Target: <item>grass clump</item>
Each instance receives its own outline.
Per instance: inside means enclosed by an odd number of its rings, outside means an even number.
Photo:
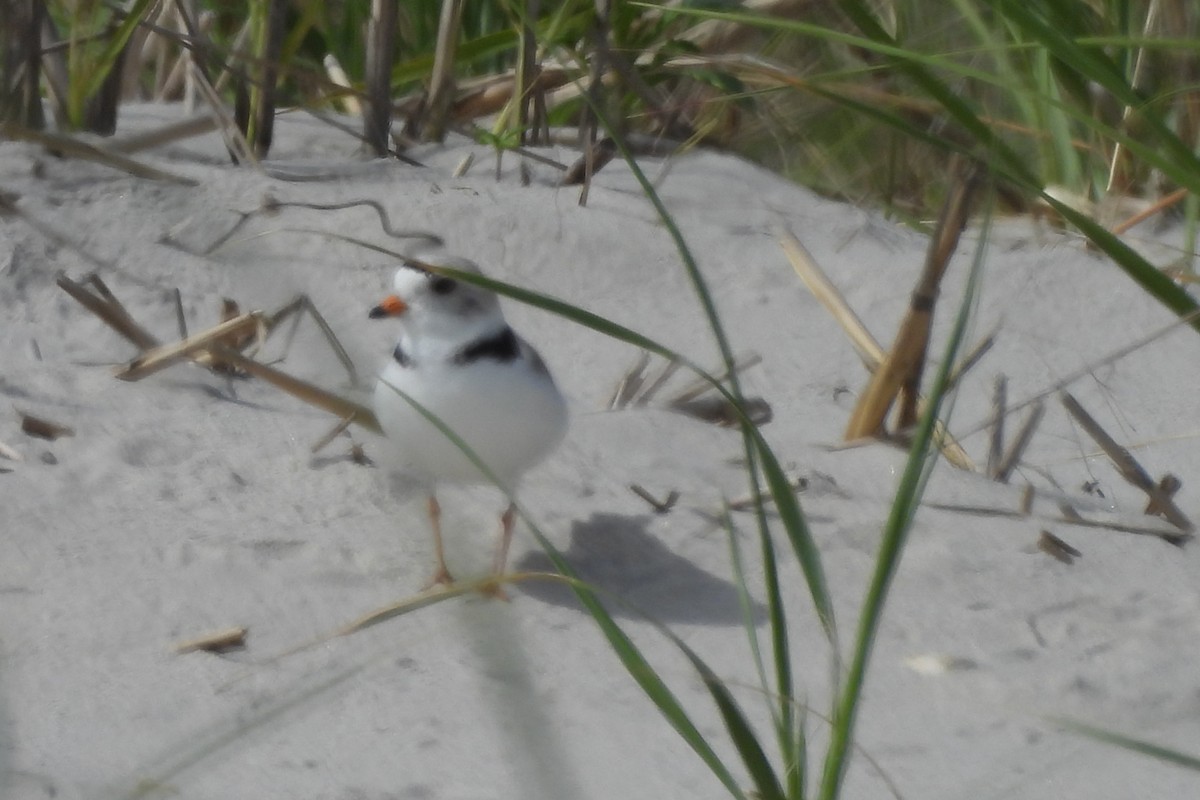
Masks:
[[[1200,187],[1200,12],[1181,3],[1132,4],[1118,0],[1052,0],[1036,5],[1012,0],[900,0],[882,5],[850,0],[821,5],[807,18],[699,6],[574,0],[558,4],[471,2],[444,16],[442,3],[416,2],[395,6],[394,41],[362,36],[363,27],[378,22],[365,3],[257,2],[244,7],[201,2],[202,15],[166,29],[147,0],[137,0],[120,13],[105,5],[48,3],[48,17],[9,17],[24,22],[5,31],[3,115],[33,128],[39,124],[31,98],[48,97],[61,127],[106,132],[114,125],[125,74],[138,94],[169,97],[164,71],[132,52],[152,27],[237,109],[241,127],[262,157],[270,146],[270,124],[280,103],[319,108],[356,100],[419,118],[439,68],[455,88],[443,109],[451,124],[489,124],[494,145],[504,148],[549,125],[600,123],[613,137],[673,240],[731,376],[728,386],[712,381],[737,410],[744,408],[729,341],[703,277],[670,215],[628,151],[623,134],[634,129],[691,141],[720,141],[750,153],[830,195],[885,207],[920,222],[951,192],[943,168],[952,154],[984,168],[1011,209],[1048,208],[1092,241],[1141,288],[1180,315],[1198,309],[1186,291],[1109,230],[1105,214],[1115,201],[1179,192],[1185,222],[1196,230]],[[765,649],[753,624],[746,630],[763,694],[771,699],[769,732],[756,731],[728,686],[687,643],[660,627],[702,678],[741,765],[729,766],[638,648],[539,530],[535,533],[636,682],[733,797],[834,799],[841,794],[872,647],[936,451],[934,432],[982,270],[985,235],[913,439],[852,639],[843,641],[817,547],[779,460],[745,413],[741,423],[769,624]],[[837,678],[830,711],[831,743],[818,763],[809,748],[804,701],[793,672],[781,553],[795,560],[828,641]],[[682,363],[688,359],[639,334],[572,305],[463,273],[454,276],[556,313],[586,327]],[[475,81],[513,81],[500,106],[464,102]],[[37,70],[29,45],[45,28],[56,32],[56,44],[39,53],[48,68]],[[1131,740],[1090,731],[1088,735],[1162,756]],[[328,76],[329,56],[346,68],[346,86]],[[736,531],[728,519],[737,574],[744,575]],[[384,55],[368,53],[367,41],[383,41]],[[749,776],[753,790],[742,787],[735,771]]]

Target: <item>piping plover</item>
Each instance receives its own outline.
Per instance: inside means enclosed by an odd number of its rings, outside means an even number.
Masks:
[[[539,354],[508,326],[494,292],[413,266],[402,266],[395,275],[394,293],[370,311],[370,318],[395,317],[402,331],[388,363],[381,373],[374,392],[374,409],[385,435],[398,450],[406,472],[419,479],[427,490],[427,507],[434,541],[436,568],[426,588],[454,581],[445,563],[436,488],[440,482],[464,484],[492,483],[451,440],[405,398],[405,394],[437,417],[462,440],[488,468],[511,498],[523,473],[543,459],[561,441],[567,426],[567,406]],[[493,575],[504,573],[515,520],[515,506],[511,501],[501,516],[501,531],[493,562]],[[438,256],[424,264],[479,274],[478,266],[466,259]],[[504,597],[498,583],[489,593]]]

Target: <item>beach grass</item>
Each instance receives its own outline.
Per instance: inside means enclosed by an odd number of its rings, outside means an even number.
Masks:
[[[361,138],[379,154],[402,154],[407,136],[435,140],[458,128],[504,151],[538,141],[551,127],[578,126],[586,137],[610,136],[670,235],[730,377],[722,382],[680,354],[629,328],[536,292],[465,273],[453,275],[693,369],[738,410],[763,586],[749,586],[741,535],[727,514],[732,570],[744,598],[765,597],[768,625],[764,636],[746,619],[747,652],[770,706],[771,731],[755,729],[732,687],[667,626],[654,623],[692,665],[709,693],[739,764],[728,764],[663,677],[527,514],[524,519],[628,672],[733,798],[841,797],[872,648],[938,446],[935,435],[986,263],[987,222],[998,212],[1047,213],[1091,241],[1142,290],[1181,316],[1199,307],[1175,276],[1191,274],[1200,207],[1200,12],[1184,3],[1054,0],[1035,5],[1012,0],[840,0],[803,16],[780,13],[788,4],[759,4],[753,12],[734,4],[443,2],[205,4],[196,18],[140,0],[119,11],[98,3],[46,3],[44,15],[15,0],[0,0],[5,17],[0,117],[13,137],[43,126],[39,99],[45,99],[60,130],[111,133],[124,100],[183,98],[190,80],[212,86],[207,102],[227,104],[251,148],[245,158],[269,154],[271,120],[283,105],[311,110],[370,108]],[[642,172],[628,142],[632,132],[675,141],[680,148],[706,143],[738,149],[829,195],[873,206],[925,227],[956,189],[949,159],[960,158],[987,176],[982,228],[966,285],[909,445],[909,452],[866,587],[835,587],[865,596],[857,625],[839,627],[819,551],[779,459],[747,414],[729,339],[705,280],[671,214]],[[822,757],[810,747],[803,677],[793,674],[791,616],[814,613],[827,637],[835,676],[828,747]],[[1181,217],[1192,243],[1170,264],[1153,264],[1115,233],[1135,210]],[[1196,758],[1102,729],[1070,723],[1081,734],[1196,770]],[[800,568],[812,608],[787,608],[784,602],[784,557]],[[36,45],[45,30],[56,44]]]

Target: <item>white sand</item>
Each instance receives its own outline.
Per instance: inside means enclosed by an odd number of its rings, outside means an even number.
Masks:
[[[280,659],[276,656],[415,591],[433,564],[420,498],[348,459],[344,437],[314,459],[308,449],[333,420],[260,382],[227,380],[184,364],[135,384],[114,380],[112,367],[135,351],[54,284],[59,271],[78,278],[95,266],[13,216],[0,219],[0,439],[24,454],[0,479],[0,798],[126,797],[140,786],[176,798],[559,798],[722,797],[722,789],[626,674],[592,622],[559,587],[515,586],[513,603],[455,600]],[[1028,519],[926,507],[919,512],[877,642],[858,731],[859,743],[907,799],[1189,797],[1200,776],[1059,731],[1043,715],[1065,715],[1196,752],[1200,717],[1200,556],[1154,538],[1061,523],[1054,499],[1041,499]],[[715,368],[717,352],[669,237],[622,163],[600,172],[586,209],[551,169],[533,164],[534,184],[520,187],[511,155],[498,182],[488,150],[464,144],[414,154],[427,168],[356,161],[351,140],[309,119],[281,118],[274,165],[340,169],[344,177],[295,183],[231,167],[215,134],[139,157],[200,182],[192,188],[131,178],[98,165],[55,159],[28,145],[0,142],[0,188],[19,195],[18,206],[111,266],[100,273],[135,316],[164,341],[176,337],[171,291],[178,287],[192,331],[215,323],[222,295],[269,310],[301,290],[313,298],[368,379],[387,356],[395,329],[365,316],[390,283],[388,257],[297,229],[334,231],[398,249],[368,208],[258,216],[207,258],[162,243],[165,234],[194,251],[217,239],[268,193],[282,201],[378,200],[397,226],[432,231],[496,276],[604,314]],[[882,445],[833,452],[866,374],[839,328],[798,282],[773,235],[784,224],[798,235],[882,342],[890,342],[923,258],[927,240],[873,214],[824,200],[731,156],[694,152],[670,163],[644,160],[700,262],[737,351],[763,355],[744,382],[775,409],[763,432],[784,464],[810,480],[801,498],[820,546],[848,645],[904,454]],[[525,481],[522,502],[583,575],[664,621],[729,681],[754,720],[766,718],[739,615],[725,534],[708,517],[723,496],[744,492],[739,434],[659,410],[601,411],[635,350],[540,311],[508,303],[509,318],[539,347],[574,406],[567,443]],[[1017,402],[1173,319],[1114,266],[1066,236],[1018,221],[1002,223],[991,241],[973,341],[995,328],[997,344],[963,382],[950,427],[967,432],[988,416],[994,377],[1003,373]],[[1197,515],[1200,336],[1184,327],[1128,358],[1102,366],[1069,388],[1108,430],[1157,477],[1178,475],[1182,510]],[[1016,510],[1025,481],[1047,488],[1047,473],[1092,518],[1163,527],[1052,396],[1023,468],[1008,487],[939,465],[926,502]],[[784,552],[796,675],[815,712],[828,712],[829,652],[792,559]],[[501,501],[494,491],[445,491],[451,563],[464,575],[484,570]],[[703,686],[677,652],[642,619],[617,614],[730,764],[736,761]],[[283,367],[347,394],[346,379],[306,322]],[[176,642],[235,624],[250,628],[248,648],[225,656],[172,653]],[[947,279],[936,329],[947,330],[975,244],[965,241]],[[15,407],[73,427],[77,435],[50,443],[22,435]],[[891,797],[875,768],[856,756],[845,797]],[[1070,567],[1035,549],[1044,528],[1083,552]],[[627,486],[682,493],[673,512],[657,516]],[[541,568],[549,563],[523,531],[514,546],[514,567]],[[126,128],[148,128],[177,112],[129,108]],[[985,461],[987,432],[963,438],[973,459]],[[812,715],[814,760],[824,749],[825,724]],[[754,553],[753,519],[739,515],[743,546]],[[468,151],[478,159],[465,179],[450,174]],[[358,432],[370,457],[383,459],[383,444]],[[931,663],[957,667],[931,676],[912,667]]]

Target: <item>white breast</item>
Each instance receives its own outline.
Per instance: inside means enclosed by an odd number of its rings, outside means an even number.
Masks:
[[[512,491],[522,474],[541,460],[562,440],[567,424],[567,406],[548,374],[535,368],[529,357],[506,362],[484,359],[467,364],[417,362],[407,369],[392,360],[381,374],[375,390],[374,403],[376,414],[404,469],[432,485],[440,481],[463,483],[491,483],[462,451],[403,397],[405,393],[454,431],[489,468],[505,489]]]

